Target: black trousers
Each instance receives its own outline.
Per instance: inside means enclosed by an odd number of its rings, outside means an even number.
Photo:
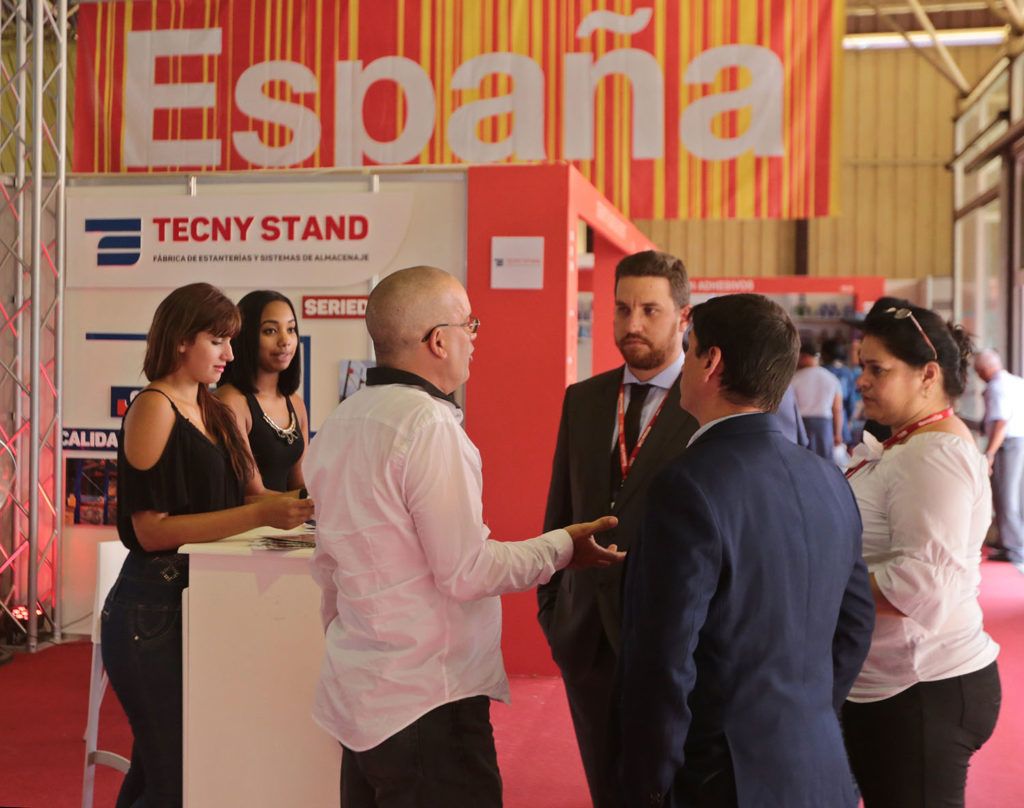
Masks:
[[[969,759],[990,737],[996,724],[1001,700],[1001,690],[997,664],[993,663],[977,672],[938,681],[920,683],[888,699],[867,703],[846,702],[842,711],[843,731],[851,766],[864,800],[865,808],[963,808]]]
[[[595,657],[589,671],[570,680],[563,678],[572,720],[593,808],[624,808],[617,778],[617,726],[614,712],[617,656],[602,631]]]
[[[441,705],[373,748],[359,753],[343,747],[341,782],[341,808],[499,808],[502,804],[502,787],[489,715],[490,704],[487,696],[477,696]]]
[[[188,580],[188,556],[175,553],[152,555],[130,552],[105,602],[101,619],[101,645],[103,661],[110,683],[126,713],[134,736],[130,766],[119,793],[115,808],[179,808],[182,804],[182,704],[182,640],[181,597]]]

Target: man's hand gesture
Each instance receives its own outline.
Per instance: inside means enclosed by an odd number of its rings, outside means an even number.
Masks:
[[[606,516],[592,522],[569,525],[565,529],[573,540],[574,552],[569,568],[578,569],[596,567],[607,567],[623,562],[626,553],[617,551],[617,546],[613,544],[606,548],[602,547],[595,541],[593,534],[605,531],[615,527],[618,523],[618,519],[613,516]]]

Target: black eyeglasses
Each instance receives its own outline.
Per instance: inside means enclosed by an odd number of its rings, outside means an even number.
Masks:
[[[480,321],[477,317],[471,316],[465,323],[443,323],[431,327],[420,342],[427,342],[436,329],[446,327],[459,327],[464,328],[472,335],[477,333],[480,325]]]
[[[932,352],[934,361],[938,361],[937,352],[933,343],[911,310],[905,307],[899,308],[895,307],[891,307],[885,310],[885,313],[893,315],[895,319],[909,319],[914,325]]]

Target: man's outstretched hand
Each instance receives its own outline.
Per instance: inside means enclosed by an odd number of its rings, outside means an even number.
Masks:
[[[613,516],[606,516],[597,520],[585,523],[569,525],[565,529],[573,540],[574,552],[569,568],[578,569],[596,567],[607,567],[623,562],[626,553],[617,551],[617,546],[613,544],[606,548],[596,542],[593,535],[613,528],[618,524],[618,519]]]

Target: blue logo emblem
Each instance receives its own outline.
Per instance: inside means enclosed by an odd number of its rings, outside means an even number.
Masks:
[[[141,254],[141,242],[142,222],[140,218],[106,219],[85,219],[85,231],[109,234],[101,237],[98,243],[97,262],[98,266],[130,266],[137,263]]]

